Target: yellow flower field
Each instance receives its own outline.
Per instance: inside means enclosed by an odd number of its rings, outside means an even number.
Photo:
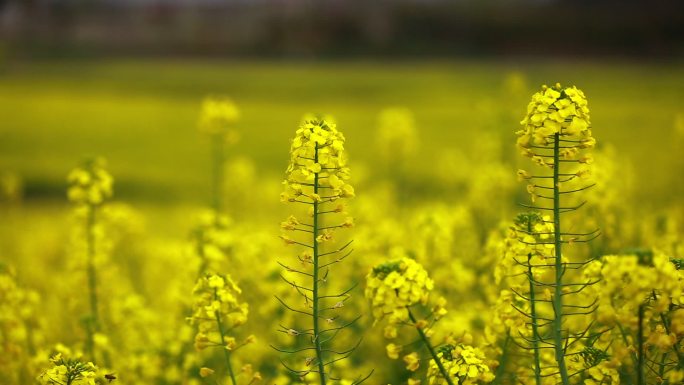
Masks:
[[[38,61],[1,67],[0,77],[0,384],[84,385],[89,384],[270,384],[409,384],[413,385],[500,384],[680,384],[684,382],[684,158],[684,70],[676,65],[542,62],[505,63],[454,61],[393,64],[384,62],[268,63],[263,61]]]

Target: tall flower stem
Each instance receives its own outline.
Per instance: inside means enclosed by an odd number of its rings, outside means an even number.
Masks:
[[[444,367],[439,356],[436,353],[429,339],[425,333],[420,327],[415,327],[423,343],[426,347],[439,369],[441,374],[447,383],[449,385],[455,385]],[[411,310],[407,307],[409,318],[414,325],[418,322],[417,321]]]
[[[217,323],[217,327],[221,338],[221,348],[224,352],[224,355],[229,376],[233,385],[237,385],[237,383],[232,366],[231,359],[231,352],[224,346],[225,342],[225,332],[224,327],[220,313],[217,309],[215,315]],[[216,289],[214,289],[214,299],[218,301],[218,297]]]
[[[555,355],[563,385],[569,385],[569,378],[565,362],[564,341],[562,333],[563,311],[562,293],[563,285],[564,265],[562,261],[561,243],[560,208],[560,183],[559,174],[560,132],[554,133],[553,164],[553,197],[555,264],[555,281],[553,299],[554,320],[553,325],[553,332]]]
[[[325,385],[326,381],[324,369],[323,355],[320,338],[319,313],[319,249],[317,240],[319,228],[319,202],[314,199],[313,204],[312,244],[313,250],[313,273],[312,294],[313,310],[312,308],[313,320],[313,331],[314,329],[313,341],[316,353],[316,357],[318,362],[318,368],[321,385]],[[314,177],[314,187],[313,185],[314,194],[318,195],[319,185],[319,174],[315,172]],[[315,144],[314,162],[318,164],[319,151],[318,144]]]
[[[91,358],[95,360],[94,334],[99,330],[99,317],[97,291],[97,272],[95,266],[95,238],[94,229],[96,221],[96,207],[93,205],[87,205],[87,211],[86,224],[85,228],[87,268],[87,273],[89,296],[90,313],[87,326],[87,334],[86,349]]]
[[[528,272],[527,272],[529,284],[529,291],[530,313],[533,334],[532,343],[534,358],[535,385],[541,385],[541,373],[539,341],[538,322],[537,322],[535,290],[533,271],[531,259],[533,254],[529,253],[528,256]],[[532,233],[532,227],[531,218],[528,216],[527,223],[527,229],[528,233]],[[507,340],[509,337],[507,334]]]
[[[497,385],[502,383],[502,378],[506,370],[506,366],[508,361],[509,353],[509,347],[512,337],[511,339],[510,328],[506,333],[506,337],[503,344],[502,349],[502,353],[499,360],[499,365],[496,371],[495,377],[491,385]]]
[[[637,378],[637,385],[645,385],[644,366],[644,332],[643,328],[644,314],[644,306],[643,304],[638,307],[638,323],[637,346],[637,366],[636,370]]]
[[[345,138],[336,128],[335,124],[317,117],[303,121],[291,143],[290,160],[286,173],[281,201],[306,205],[306,220],[301,220],[292,215],[280,225],[283,230],[296,232],[296,239],[281,235],[286,245],[297,245],[307,249],[298,255],[298,259],[305,267],[303,271],[279,262],[287,273],[280,276],[304,301],[303,305],[291,306],[276,295],[276,299],[287,309],[306,316],[307,328],[303,331],[283,327],[281,331],[291,336],[306,338],[307,348],[294,350],[274,348],[281,352],[296,356],[306,355],[304,368],[299,370],[281,362],[291,374],[301,378],[311,375],[315,383],[323,384],[341,381],[334,372],[333,363],[346,359],[358,347],[358,343],[349,349],[338,349],[333,346],[333,341],[340,331],[351,327],[360,317],[346,323],[338,313],[348,298],[355,285],[338,293],[330,291],[326,284],[334,265],[340,262],[352,253],[352,240],[335,249],[333,235],[336,230],[353,226],[353,218],[346,218],[343,223],[334,224],[324,220],[336,213],[344,213],[344,200],[354,196],[354,188],[348,183],[349,171],[344,146]],[[300,286],[290,274],[295,274],[306,282],[305,286]],[[336,304],[328,307],[326,301],[339,300]],[[335,208],[325,206],[337,201]],[[359,385],[365,378],[352,382]],[[338,326],[326,328],[329,323]]]

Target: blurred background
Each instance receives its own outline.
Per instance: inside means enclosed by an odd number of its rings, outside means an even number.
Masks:
[[[584,54],[638,58],[677,57],[683,53],[681,42],[684,26],[684,6],[677,0],[642,1],[636,0],[383,0],[372,1],[352,0],[53,0],[24,0],[20,1],[3,1],[0,24],[6,51],[28,56],[173,55],[194,55],[224,57],[306,58],[387,56],[408,58],[432,56],[455,57],[469,55],[573,55]]]
[[[85,277],[72,261],[70,233],[81,227],[69,217],[73,207],[66,199],[67,175],[84,157],[103,156],[114,179],[115,215],[109,279],[102,285],[118,295],[140,294],[140,313],[152,320],[133,324],[130,329],[152,334],[151,343],[112,320],[109,330],[123,330],[112,337],[122,358],[136,357],[138,346],[154,345],[151,361],[178,342],[181,329],[190,352],[194,335],[184,322],[196,273],[188,262],[196,259],[189,234],[198,223],[197,212],[212,202],[212,142],[197,129],[203,98],[213,95],[231,98],[241,113],[233,128],[235,139],[226,147],[222,196],[229,224],[226,267],[245,288],[246,300],[254,305],[253,323],[278,321],[273,293],[283,288],[276,259],[293,260],[295,254],[281,245],[278,226],[293,210],[279,201],[292,136],[306,113],[331,114],[346,137],[356,198],[349,207],[359,226],[353,230],[357,258],[341,271],[341,283],[360,279],[371,263],[384,261],[398,246],[415,253],[435,273],[440,290],[454,297],[451,328],[481,336],[494,296],[483,292],[495,287],[492,269],[499,257],[490,247],[528,198],[523,184],[516,182],[516,169],[530,165],[515,148],[516,134],[532,94],[543,84],[575,85],[586,93],[592,114],[597,188],[586,194],[588,208],[573,225],[582,228],[601,227],[604,232],[592,252],[598,256],[636,247],[679,247],[684,219],[684,64],[684,0],[372,0],[0,0],[0,263],[15,267],[20,281],[50,299],[45,308],[44,346],[60,342],[78,346],[82,332],[75,315],[85,314],[81,304],[64,309],[60,298],[79,298],[74,277]],[[260,341],[253,363],[271,379],[280,371],[269,346],[275,325],[256,330]],[[175,363],[141,363],[138,372],[159,371],[139,379],[141,384],[179,384]],[[402,364],[377,361],[377,379],[406,380]],[[383,342],[370,340],[353,366],[370,365],[362,357],[385,357]],[[360,315],[368,310],[360,295],[354,299]],[[184,374],[197,381],[197,367]],[[265,268],[254,269],[254,261],[264,261]]]
[[[81,157],[97,153],[110,159],[122,198],[201,202],[207,181],[207,146],[195,132],[201,98],[212,93],[232,97],[243,112],[240,124],[242,140],[232,155],[248,157],[258,172],[280,175],[287,159],[287,140],[305,112],[332,113],[348,134],[353,158],[365,161],[373,157],[372,145],[379,112],[386,107],[401,106],[413,111],[423,144],[417,157],[432,165],[431,155],[452,148],[467,149],[484,129],[503,135],[507,150],[531,92],[541,84],[557,81],[576,84],[589,94],[599,139],[617,146],[646,171],[665,164],[660,151],[682,116],[684,33],[684,2],[674,0],[634,1],[491,0],[487,1],[394,0],[366,1],[232,0],[27,0],[0,1],[0,169],[21,180],[22,196],[29,198],[62,198],[65,172]],[[669,191],[671,178],[666,174],[649,176],[656,191]],[[640,139],[646,133],[660,133],[662,141]]]

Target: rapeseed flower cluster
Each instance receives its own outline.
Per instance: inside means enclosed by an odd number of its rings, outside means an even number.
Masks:
[[[562,87],[559,83],[551,87],[543,86],[541,91],[534,94],[527,108],[527,114],[520,124],[525,128],[517,133],[519,137],[517,142],[520,147],[526,148],[530,145],[549,145],[552,141],[551,137],[555,134],[559,134],[565,137],[575,137],[582,141],[582,148],[592,147],[595,143],[590,128],[591,124],[587,100],[583,92],[575,87]]]
[[[454,384],[463,385],[467,385],[488,383],[494,380],[494,375],[487,364],[487,360],[484,353],[478,348],[472,346],[459,344],[457,345],[446,344],[439,347],[437,354],[447,372]],[[428,369],[427,377],[429,385],[447,385],[446,381],[442,375],[435,361],[431,359]]]
[[[650,260],[646,261],[638,255],[611,255],[603,257],[601,261],[593,261],[586,274],[595,279],[600,278],[602,283],[594,289],[594,294],[598,296],[601,303],[598,316],[600,321],[607,324],[613,324],[617,322],[624,326],[635,330],[638,322],[638,307],[648,304],[657,313],[669,312],[670,306],[680,307],[684,305],[684,270],[679,270],[669,257],[660,252],[647,253]]]
[[[193,253],[198,259],[199,265],[198,271],[200,275],[207,273],[215,273],[220,271],[221,267],[226,261],[228,256],[228,252],[235,241],[235,236],[231,230],[232,220],[227,216],[219,213],[213,210],[206,210],[198,215],[197,223],[191,232],[191,245]]]
[[[403,258],[383,263],[374,267],[366,278],[365,296],[370,301],[373,315],[377,322],[389,315],[389,322],[393,324],[408,321],[409,317],[408,307],[418,304],[427,305],[430,293],[434,287],[434,282],[429,277],[427,272],[421,265],[411,258],[403,257]]]
[[[97,385],[100,381],[98,367],[91,362],[84,362],[79,358],[65,358],[62,353],[58,353],[50,359],[53,366],[42,373],[38,378],[40,383],[46,385]]]
[[[543,264],[544,260],[553,254],[554,246],[547,241],[553,239],[554,225],[550,216],[540,214],[536,212],[526,212],[518,215],[515,220],[512,226],[509,227],[505,241],[506,249],[505,259],[513,263],[516,259],[522,261],[533,257],[538,264]]]
[[[593,158],[589,155],[578,157],[580,150],[595,147],[596,141],[592,134],[589,110],[586,97],[583,92],[575,87],[562,87],[559,83],[552,87],[543,86],[541,91],[534,94],[528,106],[525,118],[520,122],[524,129],[517,131],[518,138],[517,143],[522,150],[522,154],[530,158],[538,165],[551,168],[555,167],[553,157],[542,154],[534,150],[540,148],[553,148],[554,136],[558,135],[563,143],[559,147],[559,158],[565,160],[574,160],[582,164],[589,164],[593,162]],[[588,172],[585,170],[577,170],[578,176],[583,176]]]
[[[228,275],[208,274],[198,280],[193,291],[194,301],[191,323],[196,326],[198,331],[195,340],[195,349],[201,350],[211,347],[220,347],[229,351],[233,351],[242,346],[247,342],[251,342],[251,337],[242,342],[238,342],[235,336],[231,336],[226,333],[242,325],[247,321],[248,311],[248,304],[240,301],[241,290],[233,280]]]
[[[349,183],[350,173],[347,164],[347,156],[344,150],[345,136],[337,130],[335,124],[323,119],[306,120],[296,132],[296,136],[291,143],[290,160],[286,173],[287,177],[283,183],[284,191],[281,195],[281,202],[295,202],[306,197],[309,202],[333,202],[341,198],[349,198],[354,197],[354,189]],[[319,193],[314,191],[314,181],[317,175]]]

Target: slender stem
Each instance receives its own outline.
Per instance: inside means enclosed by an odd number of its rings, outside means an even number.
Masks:
[[[96,207],[89,204],[87,212],[85,233],[86,242],[87,272],[90,310],[90,314],[87,326],[87,334],[86,349],[91,359],[95,360],[94,335],[98,328],[99,321],[97,291],[97,274],[94,261],[95,257],[95,243],[94,228],[96,221]]]
[[[662,354],[660,363],[659,364],[659,371],[658,373],[659,377],[664,378],[666,365],[667,355],[668,357],[668,352],[666,352]]]
[[[415,327],[420,337],[424,344],[427,348],[430,354],[437,365],[443,377],[448,384],[449,385],[455,385],[445,369],[441,360],[437,355],[430,341],[421,328]],[[415,324],[418,323],[416,319],[409,308],[407,307],[408,314],[411,321]]]
[[[625,347],[629,347],[630,345],[625,331],[621,324],[618,321],[617,326],[620,332]],[[629,375],[625,375],[624,378],[625,378],[628,385],[629,385],[633,384],[631,372]],[[634,365],[636,366],[637,365],[637,361],[636,352],[635,354],[632,348],[632,350],[631,357]]]
[[[541,385],[541,373],[539,341],[539,336],[536,311],[535,292],[535,286],[533,276],[532,265],[531,261],[532,253],[528,253],[528,272],[527,272],[529,284],[530,314],[532,324],[533,338],[532,345],[533,345],[535,384],[537,385]],[[527,229],[531,234],[532,230],[531,218],[528,217]]]
[[[569,378],[565,362],[565,354],[563,345],[562,326],[562,314],[563,310],[562,301],[562,281],[564,272],[563,269],[561,247],[560,206],[559,157],[560,133],[554,133],[553,174],[553,199],[555,256],[555,284],[553,302],[554,317],[553,330],[555,356],[559,369],[562,385],[569,385]]]
[[[502,382],[504,373],[505,373],[508,360],[509,346],[511,340],[510,329],[506,331],[506,337],[503,344],[502,348],[502,352],[499,365],[497,369],[495,374],[495,378],[492,383],[492,385],[497,385]]]
[[[231,352],[226,348],[225,343],[225,333],[221,317],[219,310],[216,310],[215,313],[217,324],[221,339],[221,347],[224,352],[224,356],[225,358],[228,371],[232,384],[236,385],[237,383],[233,370],[231,362]],[[216,289],[214,289],[214,299],[217,300],[218,298]]]
[[[645,385],[644,368],[644,337],[643,328],[644,308],[643,304],[638,307],[638,329],[637,342],[638,346],[637,355],[637,385]]]
[[[317,240],[319,229],[319,220],[318,216],[319,202],[314,199],[313,206],[313,218],[312,233],[313,255],[313,273],[312,296],[313,307],[312,311],[313,317],[313,341],[316,353],[316,357],[318,362],[318,368],[321,385],[326,385],[326,380],[324,363],[319,331],[319,268],[319,249]],[[318,194],[319,186],[319,173],[314,173],[314,194]],[[318,144],[316,144],[315,149],[314,162],[318,163]]]
[[[222,191],[223,187],[225,155],[224,152],[224,137],[218,134],[211,137],[212,143],[212,184],[211,188],[212,196],[211,198],[212,202],[212,207],[215,213],[215,218],[217,218],[222,209]]]

